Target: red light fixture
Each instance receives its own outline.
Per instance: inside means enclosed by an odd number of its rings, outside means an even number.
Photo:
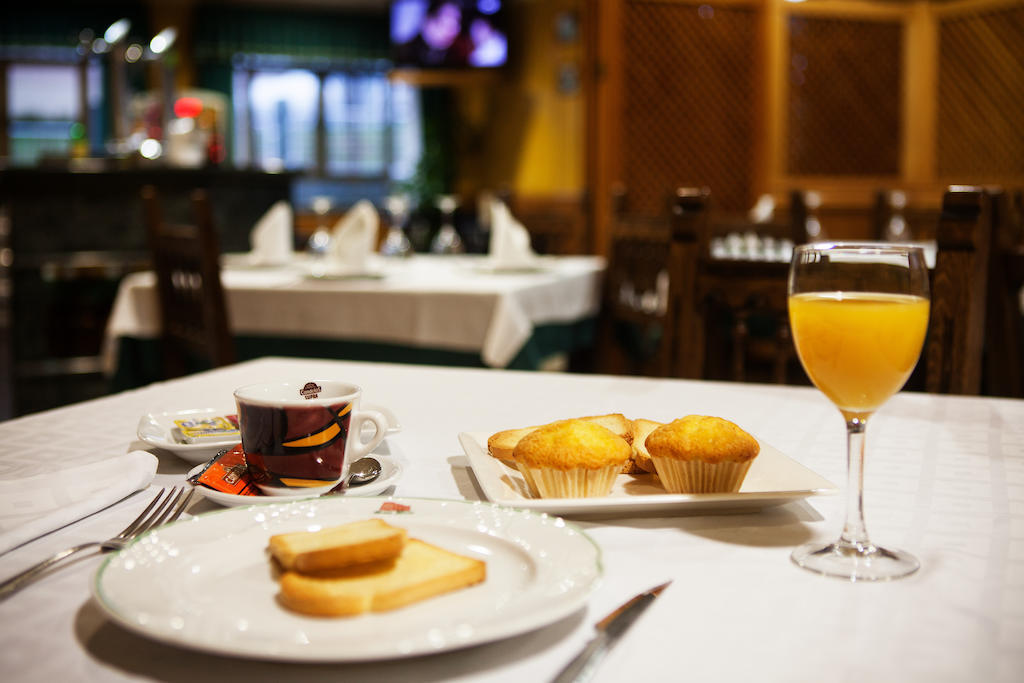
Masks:
[[[203,105],[200,99],[195,97],[182,97],[174,102],[174,112],[177,117],[182,118],[194,118],[198,116],[203,109]]]

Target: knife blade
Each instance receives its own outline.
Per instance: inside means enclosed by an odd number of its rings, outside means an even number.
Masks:
[[[654,600],[672,581],[668,581],[635,596],[613,611],[595,624],[597,634],[587,644],[576,657],[571,660],[554,678],[551,683],[581,683],[591,677],[599,664],[610,649]]]

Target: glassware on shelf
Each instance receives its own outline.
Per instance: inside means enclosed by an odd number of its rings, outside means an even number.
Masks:
[[[438,254],[462,254],[465,250],[461,238],[454,226],[454,214],[458,204],[456,197],[452,195],[443,195],[437,198],[437,205],[442,215],[442,224],[431,245],[431,252]]]
[[[330,249],[332,240],[330,230],[327,224],[327,217],[332,205],[331,198],[324,196],[315,196],[312,201],[312,208],[317,217],[317,227],[307,242],[306,251],[312,255],[319,257],[325,256]]]
[[[854,581],[887,580],[904,576],[919,569],[919,561],[907,552],[879,547],[869,540],[864,520],[863,497],[865,432],[870,417],[907,382],[920,356],[929,321],[929,277],[922,248],[874,241],[870,243],[816,243],[795,247],[789,275],[789,315],[793,338],[799,358],[812,382],[840,411],[846,424],[848,474],[845,521],[838,539],[830,543],[810,543],[793,550],[792,559],[799,566],[818,573]]]
[[[403,194],[392,194],[385,199],[385,208],[389,216],[390,226],[381,247],[381,253],[386,256],[392,256],[403,257],[412,255],[413,251],[410,241],[405,232],[405,227],[409,219],[409,198]]]

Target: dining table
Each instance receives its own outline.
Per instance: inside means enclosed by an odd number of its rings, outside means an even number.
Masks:
[[[916,574],[888,582],[853,582],[816,575],[792,564],[789,552],[806,541],[835,538],[842,522],[846,470],[843,420],[824,395],[809,387],[301,358],[264,357],[0,422],[0,493],[29,519],[36,503],[17,482],[140,452],[154,455],[157,469],[144,490],[0,554],[0,581],[65,547],[110,537],[138,515],[158,487],[181,486],[198,460],[143,433],[146,417],[191,409],[234,410],[233,390],[257,382],[339,379],[362,387],[364,407],[380,406],[392,426],[376,452],[393,474],[386,487],[361,498],[346,493],[307,501],[259,497],[253,505],[225,506],[204,495],[194,497],[182,519],[119,553],[87,556],[0,601],[0,676],[7,681],[495,681],[550,681],[595,635],[595,624],[631,597],[668,582],[592,673],[592,681],[921,681],[1019,681],[1024,679],[1024,400],[898,392],[871,420],[867,443],[864,502],[872,540],[911,551],[922,563]],[[311,516],[358,505],[377,511],[411,508],[392,523],[412,523],[418,510],[439,508],[438,526],[472,512],[470,548],[490,563],[485,584],[388,613],[334,619],[291,615],[267,597],[261,622],[240,622],[223,635],[222,615],[260,601],[250,587],[271,583],[259,534],[289,512]],[[486,450],[487,434],[575,417],[616,414],[665,423],[690,414],[724,417],[755,437],[762,448],[741,490],[733,494],[667,495],[649,481],[602,498],[534,500]],[[496,549],[516,524],[564,535],[563,553],[521,539],[503,560]],[[203,553],[259,569],[246,574],[210,573]],[[189,548],[189,539],[204,529],[217,531],[236,518],[247,523],[201,547]],[[157,553],[175,547],[134,573],[124,556],[133,550]],[[409,629],[424,631],[419,647],[388,649]],[[301,635],[315,632],[329,644],[308,658]],[[129,614],[114,589],[155,605]],[[306,625],[279,640],[260,641],[282,623]],[[360,631],[374,634],[366,658],[351,646]],[[163,632],[154,626],[157,610],[180,610]],[[544,590],[552,591],[548,605],[534,600]]]
[[[327,258],[297,252],[272,264],[255,263],[248,252],[222,254],[221,276],[232,334],[241,360],[270,355],[331,358],[521,369],[536,369],[565,366],[571,354],[594,346],[606,259],[596,256],[539,256],[507,267],[484,254],[415,254],[404,258],[370,254],[363,269],[340,269]],[[103,370],[117,389],[139,386],[161,378],[157,340],[161,327],[154,272],[145,271],[128,274],[120,283],[105,330],[102,354]]]

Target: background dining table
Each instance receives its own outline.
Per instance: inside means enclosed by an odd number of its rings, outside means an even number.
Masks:
[[[373,257],[364,273],[338,273],[330,262],[299,254],[280,266],[256,266],[246,261],[247,254],[225,254],[222,275],[231,329],[236,339],[239,359],[271,355],[302,356],[532,369],[593,343],[595,320],[599,309],[605,260],[595,256],[535,257],[528,267],[498,269],[486,255],[416,255],[406,258]],[[148,369],[157,366],[154,342],[161,332],[154,273],[139,271],[122,279],[106,328],[104,347],[104,368],[118,389],[138,386],[160,378]]]
[[[85,558],[0,603],[0,675],[6,681],[225,681],[549,681],[593,635],[593,624],[631,596],[671,579],[670,585],[625,635],[596,672],[594,681],[1020,681],[1024,676],[1024,401],[905,393],[896,395],[874,418],[869,430],[865,497],[871,538],[918,555],[923,567],[909,578],[885,583],[851,583],[807,573],[790,563],[789,553],[798,543],[837,535],[844,503],[842,495],[813,496],[747,512],[694,511],[622,512],[569,518],[600,547],[602,579],[583,607],[569,616],[523,634],[472,647],[408,659],[313,664],[250,660],[180,649],[133,633],[112,622],[90,596],[90,583],[101,559]],[[340,378],[363,386],[366,402],[388,407],[402,427],[385,440],[388,456],[402,459],[405,472],[382,496],[483,501],[487,497],[457,436],[466,431],[490,432],[568,417],[620,412],[629,417],[667,421],[692,413],[723,416],[841,488],[845,486],[844,429],[836,409],[816,390],[800,387],[300,359],[264,358],[0,423],[0,481],[109,458],[148,446],[135,438],[143,414],[196,407],[231,408],[233,389],[247,383],[298,378]],[[151,495],[144,492],[0,556],[1,579],[61,548],[114,534],[139,512]],[[181,484],[191,465],[169,452],[151,449],[160,458],[153,486]],[[191,516],[215,512],[219,507],[206,499],[191,504]]]

